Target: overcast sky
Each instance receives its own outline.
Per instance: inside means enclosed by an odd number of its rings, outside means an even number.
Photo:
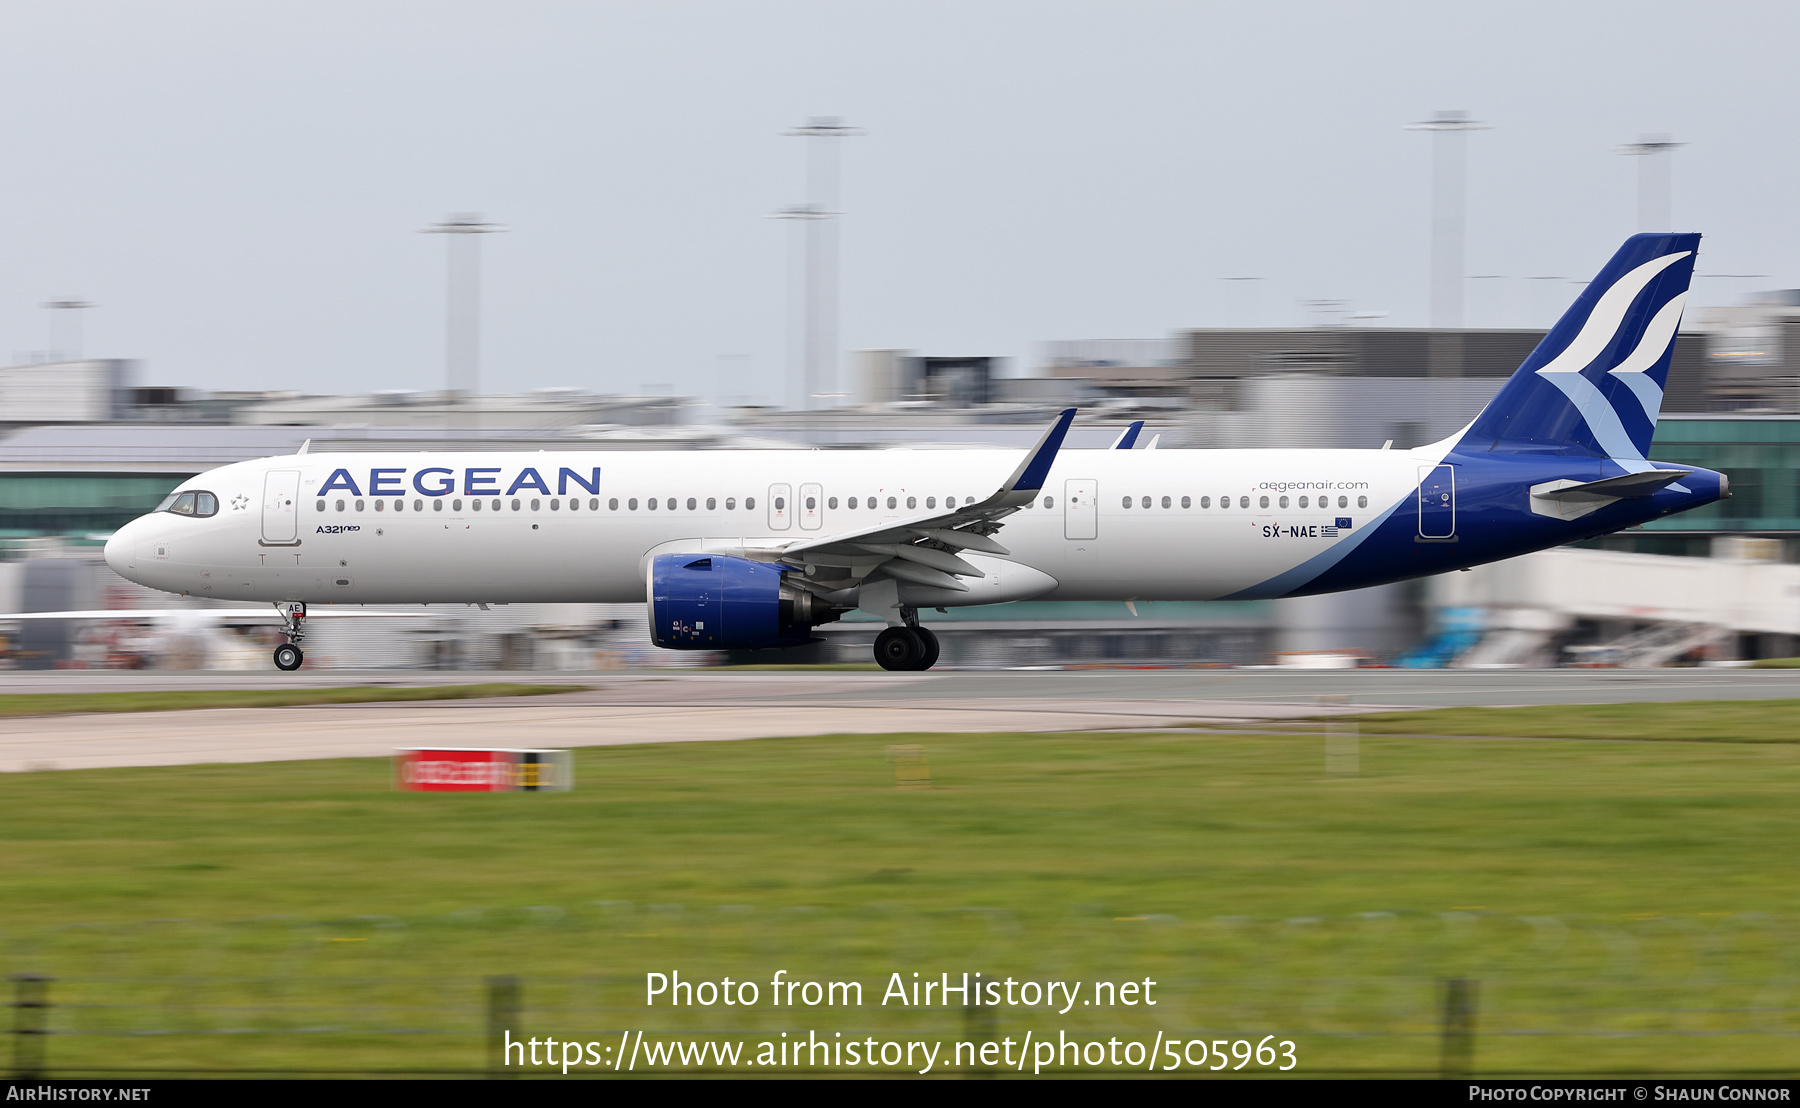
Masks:
[[[1336,298],[1402,326],[1427,321],[1431,136],[1402,129],[1438,109],[1466,109],[1495,126],[1468,138],[1468,272],[1506,278],[1469,283],[1470,325],[1548,325],[1573,289],[1531,277],[1588,278],[1636,225],[1636,163],[1609,150],[1648,131],[1675,135],[1674,222],[1705,233],[1700,273],[1768,275],[1697,280],[1699,303],[1725,303],[1754,288],[1799,284],[1794,55],[1800,7],[1790,3],[1225,4],[1096,2],[694,3],[244,2],[0,2],[0,359],[48,346],[47,298],[88,297],[87,354],[144,360],[144,383],[320,392],[442,388],[444,242],[416,231],[451,211],[479,211],[512,229],[484,240],[483,385],[486,392],[560,386],[632,392],[649,383],[708,394],[777,397],[788,361],[790,227],[770,213],[806,198],[803,141],[779,133],[813,115],[839,115],[868,134],[842,142],[842,347],[1006,356],[1029,366],[1045,339],[1154,338],[1185,326],[1302,323],[1307,299]]]

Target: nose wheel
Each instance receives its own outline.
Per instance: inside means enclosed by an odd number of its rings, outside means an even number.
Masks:
[[[891,671],[922,671],[931,668],[940,656],[940,645],[936,636],[928,628],[900,626],[887,628],[877,638],[874,645],[875,660],[883,669]]]
[[[305,635],[304,620],[307,612],[304,602],[279,602],[275,606],[282,620],[287,642],[275,648],[273,655],[274,665],[283,672],[291,672],[299,669],[305,658],[300,647]]]

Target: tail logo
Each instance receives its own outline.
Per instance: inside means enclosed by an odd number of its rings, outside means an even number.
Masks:
[[[1661,256],[1630,271],[1602,295],[1573,341],[1537,373],[1561,390],[1583,417],[1598,444],[1615,461],[1632,473],[1653,469],[1625,429],[1619,414],[1584,373],[1613,342],[1633,302],[1654,277],[1676,262],[1691,255],[1689,250]],[[1663,391],[1647,374],[1672,344],[1685,305],[1686,291],[1673,298],[1656,313],[1632,352],[1608,372],[1628,387],[1653,425],[1658,418]]]

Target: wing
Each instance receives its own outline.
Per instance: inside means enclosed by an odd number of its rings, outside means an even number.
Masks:
[[[1037,498],[1077,411],[1072,408],[1063,411],[1009,477],[990,497],[961,507],[787,544],[769,551],[775,559],[792,565],[809,565],[842,571],[823,580],[804,579],[807,587],[820,594],[836,591],[875,574],[919,584],[968,592],[957,576],[984,576],[981,570],[956,555],[963,549],[1004,556],[1011,552],[991,537],[1001,529],[1006,518]]]
[[[1145,424],[1145,420],[1138,420],[1132,422],[1120,435],[1112,445],[1111,449],[1129,450],[1133,448]]]

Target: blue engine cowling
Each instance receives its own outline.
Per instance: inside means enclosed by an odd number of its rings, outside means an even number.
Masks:
[[[650,627],[655,646],[671,649],[702,650],[747,649],[794,646],[812,641],[812,625],[836,618],[840,610],[826,608],[806,589],[784,584],[784,568],[735,556],[694,554],[665,554],[652,558],[648,582]]]

